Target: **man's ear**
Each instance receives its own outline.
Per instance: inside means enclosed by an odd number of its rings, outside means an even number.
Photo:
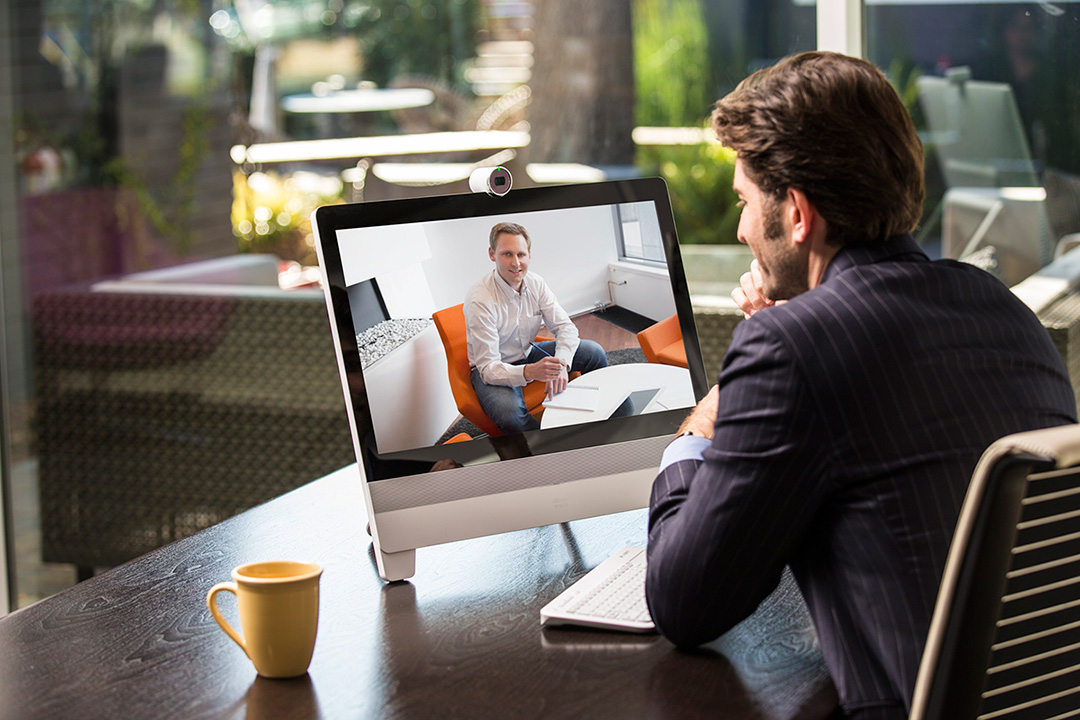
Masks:
[[[809,241],[814,235],[814,231],[818,229],[822,220],[821,216],[817,213],[816,208],[803,191],[795,188],[789,188],[787,192],[787,208],[789,225],[792,239],[797,245]]]
[[[489,246],[488,250],[489,252],[489,256],[490,260],[494,262],[496,259],[494,250]]]
[[[788,217],[791,222],[791,240],[796,247],[807,255],[807,279],[810,290],[817,287],[823,280],[827,268],[832,259],[840,250],[841,245],[830,245],[827,241],[827,223],[825,218],[817,211],[816,207],[801,190],[788,189]]]

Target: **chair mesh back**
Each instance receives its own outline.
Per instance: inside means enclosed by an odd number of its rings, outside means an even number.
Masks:
[[[1015,539],[983,690],[979,718],[1041,719],[1080,718],[1080,468],[1076,467],[1030,475]]]

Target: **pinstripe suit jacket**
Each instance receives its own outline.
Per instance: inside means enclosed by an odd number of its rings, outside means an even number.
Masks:
[[[998,437],[1018,431],[1075,422],[1074,396],[1061,358],[1038,320],[1004,285],[979,269],[953,261],[930,262],[909,235],[874,245],[845,248],[831,261],[821,285],[784,304],[760,312],[737,327],[719,377],[719,410],[713,439],[700,460],[682,460],[664,469],[655,482],[650,506],[647,595],[657,628],[677,645],[688,646],[710,641],[751,613],[777,584],[784,564],[790,565],[806,599],[845,714],[857,718],[905,718],[951,536],[971,472],[983,450]]]

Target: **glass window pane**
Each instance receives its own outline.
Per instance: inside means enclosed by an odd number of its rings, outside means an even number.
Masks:
[[[3,7],[11,16],[0,71],[13,90],[0,106],[14,148],[0,157],[3,324],[9,385],[2,438],[9,456],[20,603],[26,604],[76,580],[75,568],[111,566],[353,461],[307,218],[317,204],[468,191],[468,172],[478,165],[506,164],[517,187],[660,174],[669,182],[681,239],[707,253],[720,246],[738,255],[724,273],[714,258],[691,263],[719,300],[748,262],[736,240],[731,156],[704,138],[709,106],[750,72],[815,43],[815,8],[792,0],[595,0],[448,0],[163,0],[103,3],[96,0],[20,1]],[[647,260],[660,258],[657,233],[627,217],[627,256]]]
[[[344,186],[340,175],[298,167],[287,172],[236,165],[231,147],[285,135],[258,122],[279,115],[268,59],[232,32],[247,33],[230,3],[180,0],[142,3],[16,2],[3,48],[12,58],[13,97],[5,118],[13,126],[14,159],[0,168],[0,186],[11,192],[13,210],[0,234],[4,279],[6,366],[11,384],[3,439],[10,457],[18,601],[27,604],[97,568],[113,565],[197,530],[349,463],[352,454],[321,291],[312,282],[308,216],[315,204],[339,200]],[[325,32],[327,3],[279,3],[284,31],[320,36]],[[256,85],[271,100],[271,113],[251,112]]]
[[[948,257],[969,257],[1013,285],[1039,269],[1069,245],[1061,240],[1080,229],[1080,146],[1080,8],[1076,3],[932,3],[880,2],[867,7],[868,57],[889,73],[916,120],[926,146],[928,199],[921,237],[929,249]]]
[[[713,102],[732,90],[745,76],[790,54],[816,47],[816,8],[811,4],[786,0],[740,0],[732,2],[712,2],[708,0],[634,0],[634,32],[636,166],[641,175],[659,175],[667,181],[690,286],[697,304],[727,306],[739,276],[749,266],[750,252],[735,239],[739,213],[731,186],[735,156],[716,144],[703,140]]]

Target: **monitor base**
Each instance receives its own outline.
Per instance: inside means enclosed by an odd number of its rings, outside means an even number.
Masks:
[[[373,546],[378,572],[381,578],[389,582],[401,581],[413,576],[415,572],[415,564],[416,550],[412,549],[398,552],[388,553],[381,550],[377,541],[373,541]]]

